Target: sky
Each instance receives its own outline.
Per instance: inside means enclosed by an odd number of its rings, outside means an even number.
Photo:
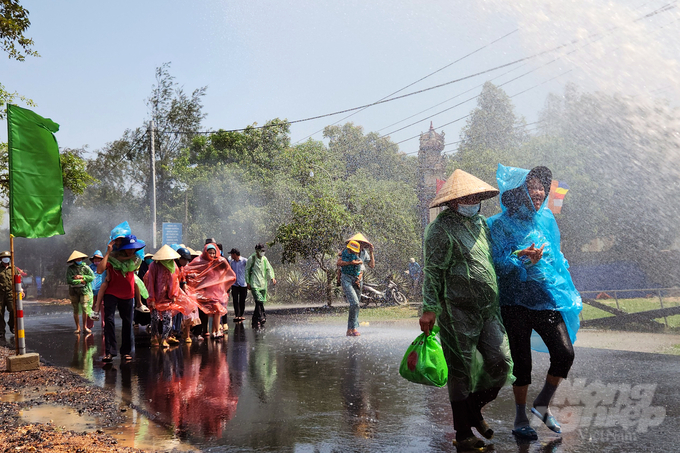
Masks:
[[[206,85],[204,130],[236,129],[277,118],[296,120],[356,107],[377,101],[475,51],[475,53],[398,93],[406,94],[481,72],[571,42],[575,43],[518,64],[367,109],[345,119],[348,113],[291,125],[291,142],[322,138],[321,130],[330,123],[351,121],[368,131],[388,135],[407,153],[418,152],[417,136],[432,124],[446,133],[446,152],[455,151],[460,132],[485,80],[502,85],[528,123],[535,122],[549,92],[560,94],[568,81],[585,91],[604,90],[638,97],[643,103],[660,97],[676,104],[679,98],[680,12],[671,0],[651,1],[490,0],[468,1],[408,0],[299,0],[286,2],[269,0],[208,0],[197,2],[158,0],[106,2],[22,0],[30,14],[31,26],[26,35],[34,39],[39,58],[27,57],[24,62],[0,58],[0,84],[37,102],[36,112],[62,125],[56,136],[61,147],[86,148],[91,154],[120,137],[126,129],[143,126],[150,116],[145,101],[153,88],[155,68],[170,61],[170,72],[187,92]],[[6,128],[0,124],[0,141],[6,141]],[[449,107],[448,111],[430,118],[425,118]],[[670,3],[669,10],[658,10]]]

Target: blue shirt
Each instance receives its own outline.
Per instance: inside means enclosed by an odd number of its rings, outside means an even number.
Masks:
[[[232,269],[236,275],[236,282],[233,286],[246,287],[245,272],[246,266],[248,261],[245,257],[240,257],[239,261],[231,260],[230,263]]]
[[[358,277],[361,272],[361,265],[346,265],[341,268],[341,272],[346,275]],[[354,261],[359,259],[358,255],[352,252],[346,247],[341,254],[341,260],[345,262],[349,262]]]

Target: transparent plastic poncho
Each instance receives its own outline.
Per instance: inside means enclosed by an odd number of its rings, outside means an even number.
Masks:
[[[492,253],[498,279],[501,306],[508,305],[519,305],[534,310],[557,310],[562,314],[572,343],[576,341],[576,335],[580,325],[579,314],[582,309],[582,300],[574,285],[568,270],[569,265],[561,251],[559,229],[553,213],[547,208],[548,192],[542,206],[536,211],[531,203],[525,181],[530,170],[505,166],[498,164],[497,179],[500,192],[502,212],[488,219],[492,242]],[[544,246],[542,258],[533,266],[528,260],[519,258],[517,252],[533,245],[537,248]],[[520,207],[510,210],[504,203],[503,194],[514,189],[520,198],[526,195],[526,200],[521,200]],[[532,334],[532,349],[542,352],[548,352],[547,348],[535,330]]]
[[[214,259],[207,254],[207,247],[212,244],[206,244],[201,255],[185,266],[184,271],[186,278],[186,293],[195,297],[199,305],[199,309],[206,314],[216,314],[223,315],[227,313],[228,293],[229,289],[236,282],[236,277],[227,260],[218,254]]]
[[[144,277],[144,282],[149,294],[148,298],[154,301],[155,309],[160,312],[171,311],[175,314],[178,312],[188,316],[198,305],[195,298],[185,293],[180,287],[179,281],[180,277],[180,270],[171,259],[163,262],[156,261],[150,264],[147,272]]]

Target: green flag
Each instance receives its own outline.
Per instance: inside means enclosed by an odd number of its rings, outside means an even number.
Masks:
[[[64,233],[62,218],[63,186],[61,165],[57,141],[53,134],[59,130],[59,125],[51,120],[43,118],[30,110],[7,104],[8,135],[10,233],[17,237],[35,238],[52,236]]]

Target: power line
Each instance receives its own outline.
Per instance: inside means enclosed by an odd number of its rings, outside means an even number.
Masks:
[[[503,39],[519,31],[519,29],[516,29],[479,48],[448,64],[439,69],[438,69],[394,92],[378,100],[382,101],[412,86],[449,67],[463,60],[468,57],[473,55]],[[367,109],[369,107],[365,107],[331,124],[333,125],[337,124],[356,114]],[[326,128],[323,128],[297,141],[296,144],[301,142],[324,130]]]
[[[480,96],[480,95],[475,96],[446,109],[412,123],[382,136],[385,137],[417,124],[459,106]],[[595,40],[591,40],[584,45],[565,54],[566,57],[612,34],[612,32],[621,27],[617,26],[602,33],[593,34],[593,37],[603,35]],[[671,5],[679,0],[675,0],[649,13],[642,16],[634,21],[635,22],[645,18],[651,17],[662,12],[667,12],[676,7]],[[562,58],[562,55],[532,70],[499,85],[503,86],[509,83],[527,75]],[[520,92],[510,96],[512,98],[553,80],[570,72],[569,70]],[[440,129],[446,126],[455,123],[472,115],[469,114],[442,125],[434,129]],[[395,143],[400,144],[411,140],[420,136],[419,134],[413,136]],[[662,28],[676,21],[672,21],[664,26],[658,28]],[[465,91],[471,91],[473,89]],[[509,70],[506,74],[510,72]]]

